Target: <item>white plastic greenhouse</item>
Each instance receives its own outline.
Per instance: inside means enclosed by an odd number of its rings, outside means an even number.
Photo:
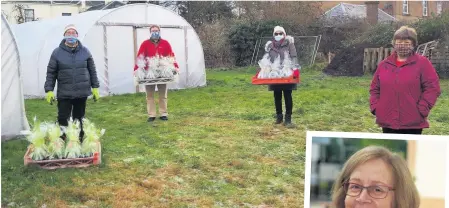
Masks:
[[[133,69],[137,52],[142,42],[150,36],[148,26],[155,24],[161,26],[161,37],[169,41],[173,49],[180,68],[179,82],[169,84],[169,89],[181,89],[205,86],[206,82],[205,64],[203,50],[200,40],[196,32],[186,20],[174,12],[163,7],[155,5],[144,4],[132,4],[113,9],[87,12],[72,16],[26,23],[12,26],[21,52],[20,54],[23,67],[23,83],[25,97],[41,97],[45,95],[44,88],[47,66],[52,52],[59,44],[62,39],[65,26],[69,24],[76,24],[80,40],[91,52],[95,62],[100,83],[100,94],[104,96],[114,94],[133,93],[144,90],[136,88],[133,76]]]
[[[2,108],[1,113],[1,136],[2,140],[7,140],[15,137],[25,132],[22,132],[30,129],[27,121],[24,106],[24,97],[22,92],[20,58],[18,49],[14,35],[5,17],[2,14],[1,25],[1,54],[2,58],[1,75],[1,98],[2,96],[1,105]]]

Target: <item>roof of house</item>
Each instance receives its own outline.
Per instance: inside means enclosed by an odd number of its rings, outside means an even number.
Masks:
[[[2,1],[2,4],[11,3],[17,4],[24,3],[35,3],[48,4],[52,3],[53,4],[81,4],[81,1],[79,0],[75,0],[57,1],[52,1],[46,0],[48,1]],[[104,1],[84,1],[86,2],[86,6],[96,6],[102,4],[104,5]]]
[[[112,1],[105,4],[105,2],[101,2],[101,4],[99,4],[92,6],[85,11],[103,10],[110,9],[111,9],[123,6],[123,5],[127,5],[125,3],[117,1]]]
[[[341,3],[336,6],[325,12],[323,16],[328,20],[330,20],[333,22],[340,22],[344,21],[348,19],[361,19],[366,18],[367,14],[366,9],[366,5],[360,5],[345,3]],[[385,12],[381,9],[378,9],[378,22],[392,22],[397,20],[392,16]]]

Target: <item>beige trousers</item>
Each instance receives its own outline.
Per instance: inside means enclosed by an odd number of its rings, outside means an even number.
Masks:
[[[167,84],[158,84],[157,87],[159,94],[159,114],[162,116],[168,116],[167,107],[167,95],[168,89]],[[154,98],[154,94],[156,85],[145,85],[146,89],[147,109],[149,117],[156,117],[156,107]]]

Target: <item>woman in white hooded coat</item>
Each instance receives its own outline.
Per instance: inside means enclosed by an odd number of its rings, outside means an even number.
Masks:
[[[280,26],[275,26],[273,33],[273,39],[267,42],[265,46],[265,51],[268,53],[271,63],[275,62],[276,59],[280,58],[280,64],[282,65],[285,59],[288,58],[291,63],[291,69],[299,69],[299,67],[296,48],[294,44],[294,38],[291,36],[287,36],[284,28]],[[288,125],[291,124],[291,119],[293,104],[292,95],[292,91],[297,89],[297,84],[277,84],[273,85],[269,85],[269,91],[274,91],[274,98],[276,113],[277,118],[275,123],[278,124],[282,123],[284,118],[283,116],[282,101],[282,94],[284,94],[285,106],[286,109],[285,114],[285,118],[284,125]],[[286,54],[288,57],[285,57]]]

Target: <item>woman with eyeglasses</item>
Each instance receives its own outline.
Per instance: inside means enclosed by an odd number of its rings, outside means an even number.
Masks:
[[[357,152],[348,159],[343,168],[333,187],[332,200],[333,205],[337,208],[371,207],[376,208],[418,208],[420,204],[420,198],[412,176],[408,168],[405,160],[400,156],[391,152],[387,148],[375,146],[370,146],[362,149]]]
[[[273,39],[267,42],[265,46],[265,50],[269,55],[270,60],[272,64],[279,56],[281,63],[285,60],[284,59],[285,54],[288,54],[291,60],[293,69],[299,69],[299,67],[296,48],[294,44],[294,38],[291,36],[287,36],[284,28],[280,26],[275,26],[273,33]],[[297,90],[297,84],[278,84],[274,85],[269,85],[269,91],[274,91],[274,98],[276,113],[276,120],[275,124],[282,124],[284,117],[283,118],[282,100],[282,94],[284,95],[285,105],[285,118],[284,125],[289,126],[292,124],[291,118],[293,105],[292,90]]]

